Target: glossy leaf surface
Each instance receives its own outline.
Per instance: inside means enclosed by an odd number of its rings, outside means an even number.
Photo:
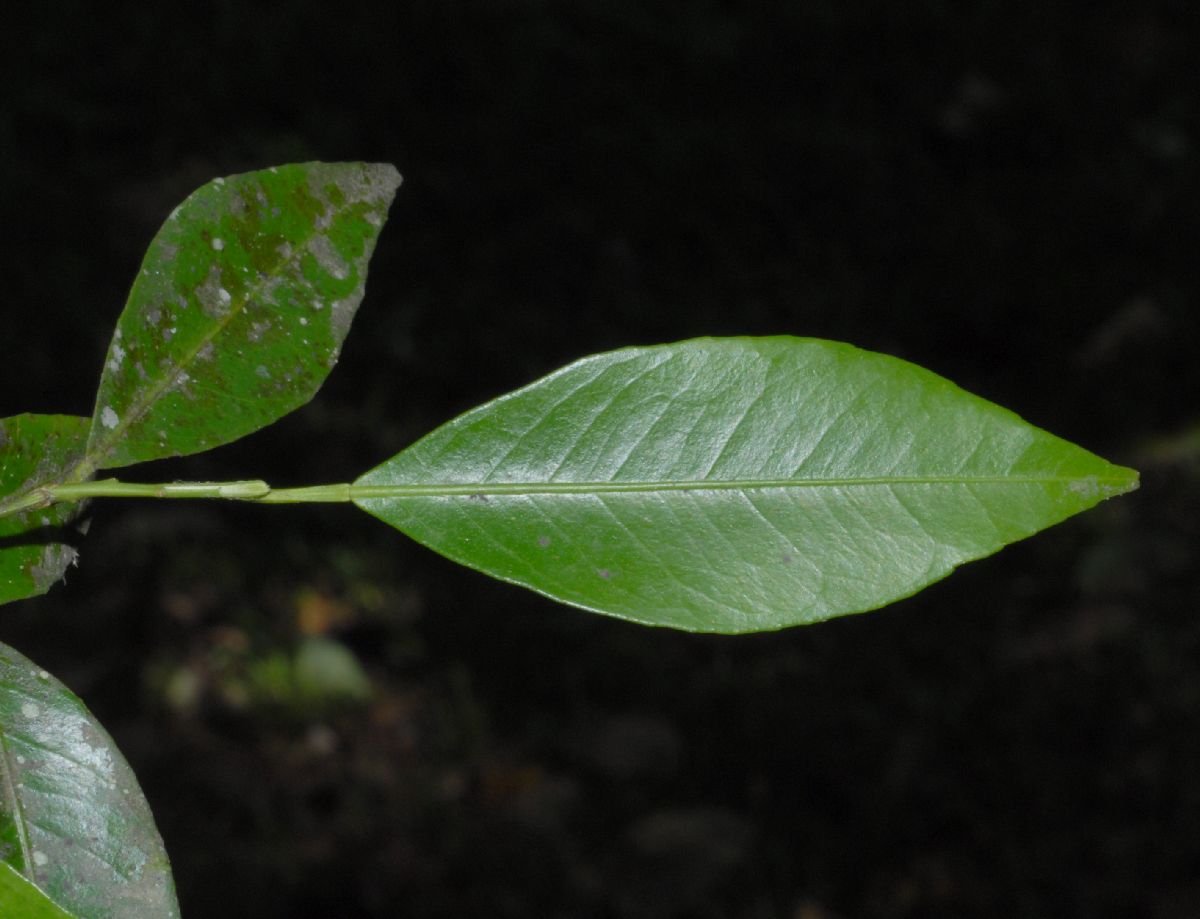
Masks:
[[[0,862],[0,916],[4,919],[78,919],[52,901],[48,896],[6,863]]]
[[[1137,473],[1111,464],[910,363],[832,341],[780,337],[702,340],[595,355],[461,416],[362,477],[354,488],[357,504],[435,550],[462,563],[568,603],[634,621],[698,631],[741,632],[778,628],[871,609],[916,592],[964,562],[987,554],[1137,485]]]
[[[310,400],[330,371],[364,292],[367,264],[401,177],[390,164],[306,164],[288,165],[214,180],[197,190],[174,211],[152,241],[109,348],[98,393],[88,450],[90,464],[98,469],[202,451],[257,430]]]
[[[0,859],[41,888],[58,904],[82,919],[168,919],[179,916],[168,861],[150,811],[130,768],[111,739],[74,694],[38,666],[9,647],[0,644]]]
[[[90,421],[82,417],[24,414],[0,420],[0,508],[43,484],[65,481],[83,457]],[[64,541],[64,529],[81,512],[79,505],[59,504],[51,507],[0,517],[0,604],[42,594],[60,579],[76,557],[75,549]]]

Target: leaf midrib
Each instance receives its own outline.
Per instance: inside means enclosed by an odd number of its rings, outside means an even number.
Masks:
[[[32,880],[32,848],[29,841],[23,806],[17,791],[15,780],[15,770],[8,744],[8,734],[0,729],[0,794],[9,803],[17,834],[17,842],[21,853],[24,869],[22,874]]]
[[[573,495],[577,494],[757,490],[913,485],[967,485],[984,484],[1025,485],[1078,484],[1088,487],[1128,489],[1134,482],[1129,476],[1100,476],[990,475],[982,476],[942,475],[938,476],[899,476],[763,479],[649,481],[549,482],[488,482],[431,484],[411,483],[380,484],[357,483],[349,487],[349,496],[354,499],[461,496],[515,496],[549,494]]]
[[[261,272],[239,297],[231,299],[230,308],[225,315],[215,320],[211,330],[203,335],[195,346],[184,353],[174,366],[174,370],[164,375],[162,382],[146,387],[144,398],[134,401],[120,423],[98,439],[94,444],[90,437],[84,462],[94,469],[107,468],[103,462],[110,458],[115,447],[130,429],[137,425],[160,399],[176,385],[182,374],[195,364],[201,351],[220,336],[272,282],[277,282],[282,267],[299,261],[309,242],[322,233],[313,225],[312,232],[305,236],[301,243],[290,245],[290,254],[270,265],[269,271]],[[103,388],[98,396],[93,417],[93,434],[100,416]]]
[[[201,351],[221,335],[235,319],[241,316],[254,296],[266,283],[257,282],[247,287],[245,295],[233,300],[228,314],[215,322],[210,331],[202,336],[196,346],[188,350],[175,364],[172,372],[165,373],[161,382],[146,388],[144,398],[134,401],[118,425],[110,430],[107,435],[102,435],[95,446],[89,442],[87,453],[87,463],[98,469],[106,468],[103,462],[111,457],[114,448],[124,437],[127,432],[138,424],[161,398],[176,385],[182,374],[195,364]],[[291,259],[281,259],[279,263],[272,267],[272,277],[281,266],[288,263]],[[102,409],[98,398],[93,424]]]

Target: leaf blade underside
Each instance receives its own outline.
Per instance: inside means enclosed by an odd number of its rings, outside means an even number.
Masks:
[[[213,180],[194,192],[173,212],[152,240],[106,355],[88,444],[88,463],[96,470],[203,451],[260,429],[310,400],[331,370],[364,292],[368,263],[401,177],[390,164],[305,162]]]
[[[527,387],[459,416],[355,482],[358,505],[448,558],[570,604],[633,621],[697,631],[746,632],[780,628],[872,609],[918,591],[962,563],[988,554],[1137,485],[1134,471],[1117,467],[910,363],[833,341],[778,337],[698,340],[587,357]],[[385,496],[380,492],[425,484],[425,493]]]

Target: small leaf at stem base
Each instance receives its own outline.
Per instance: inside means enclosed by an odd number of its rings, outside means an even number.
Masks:
[[[0,508],[26,497],[40,485],[70,481],[84,455],[90,419],[74,416],[24,414],[0,420]],[[0,517],[0,604],[44,593],[61,578],[76,557],[75,549],[65,539],[67,528],[83,511],[79,504],[59,504]]]

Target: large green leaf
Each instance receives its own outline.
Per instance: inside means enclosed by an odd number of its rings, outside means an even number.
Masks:
[[[98,393],[87,457],[92,468],[106,468],[205,450],[257,430],[310,400],[330,371],[364,291],[368,261],[401,177],[387,164],[308,164],[284,166],[215,180],[198,189],[174,211],[152,241],[109,348]]]
[[[148,807],[132,772],[111,739],[78,698],[45,671],[9,647],[0,644],[0,859],[42,889],[58,904],[83,919],[170,919],[179,915],[168,860]]]
[[[702,340],[595,355],[457,418],[359,479],[353,493],[359,506],[456,561],[568,603],[634,621],[700,631],[743,632],[778,628],[876,608],[942,578],[957,565],[988,554],[1136,485],[1137,475],[1026,423],[1021,418],[907,362],[832,341],[780,337]]]
[[[6,863],[0,862],[0,916],[4,919],[78,919],[53,902],[48,896]]]
[[[22,414],[0,420],[0,515],[6,506],[26,496],[40,485],[66,482],[83,457],[90,423],[89,419],[72,416]],[[58,504],[51,507],[0,516],[0,604],[44,593],[59,580],[76,557],[75,549],[64,541],[64,528],[81,512],[78,504]]]

